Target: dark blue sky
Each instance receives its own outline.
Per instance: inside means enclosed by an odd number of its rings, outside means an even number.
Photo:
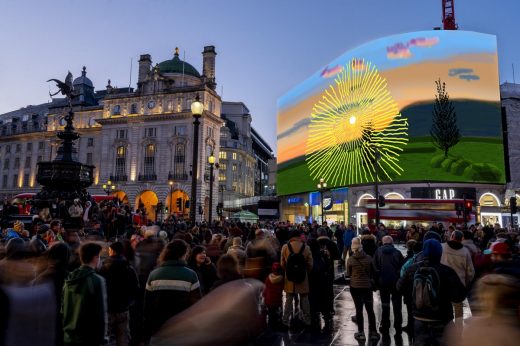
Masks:
[[[68,0],[3,0],[0,4],[0,113],[47,101],[50,84],[45,82],[49,78],[63,78],[69,69],[76,78],[85,64],[96,89],[103,89],[110,77],[113,86],[129,86],[130,60],[133,59],[132,86],[136,83],[137,60],[140,54],[149,53],[155,63],[171,58],[176,45],[186,54],[186,60],[201,71],[201,53],[204,45],[215,45],[217,52],[216,73],[219,93],[223,90],[223,100],[244,102],[250,109],[255,127],[275,150],[276,144],[276,102],[279,97],[345,51],[376,38],[404,32],[426,30],[441,25],[441,0],[217,0],[156,0],[152,1],[118,0],[92,0],[88,1]],[[512,63],[517,67],[517,80],[520,81],[520,49],[516,19],[520,11],[520,0],[455,0],[456,19],[461,29],[496,34],[498,39],[501,82],[513,80]]]

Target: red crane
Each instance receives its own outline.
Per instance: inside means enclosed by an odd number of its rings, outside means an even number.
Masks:
[[[454,0],[442,0],[443,10],[443,29],[446,30],[456,30],[458,29],[458,25],[456,23],[455,19]]]

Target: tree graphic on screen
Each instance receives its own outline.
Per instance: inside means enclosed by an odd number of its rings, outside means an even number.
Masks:
[[[457,124],[457,118],[454,106],[453,105],[446,90],[446,84],[439,79],[435,81],[437,92],[435,98],[433,114],[433,123],[430,132],[434,146],[435,146],[444,152],[444,157],[447,157],[449,149],[454,146],[459,142],[461,136]]]
[[[400,114],[398,106],[388,90],[386,80],[371,63],[361,59],[352,59],[342,69],[331,84],[323,92],[320,98],[313,107],[306,146],[306,163],[312,178],[316,181],[323,177],[331,186],[340,186],[374,181],[375,147],[377,147],[381,157],[379,161],[379,180],[390,180],[404,171],[399,164],[399,156],[408,141],[408,121]]]

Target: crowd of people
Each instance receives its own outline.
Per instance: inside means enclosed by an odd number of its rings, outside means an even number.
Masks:
[[[343,268],[356,311],[352,319],[359,329],[354,336],[360,343],[389,337],[393,325],[396,337],[406,332],[417,345],[457,344],[469,345],[476,340],[490,340],[492,336],[482,327],[493,326],[509,335],[518,335],[520,316],[520,263],[517,258],[519,241],[515,232],[475,224],[469,227],[435,224],[428,227],[414,226],[402,231],[404,239],[392,237],[383,224],[371,231],[344,224],[292,224],[288,222],[270,222],[259,224],[221,222],[194,225],[172,218],[161,224],[135,223],[126,207],[107,204],[93,208],[100,218],[90,216],[82,229],[65,229],[61,219],[43,220],[36,216],[28,229],[19,221],[2,224],[0,250],[0,345],[28,344],[28,340],[40,345],[83,345],[204,344],[197,328],[204,325],[207,344],[242,344],[253,341],[266,327],[276,330],[331,330],[335,316],[334,285]],[[229,333],[220,323],[225,314],[236,317],[238,312],[226,310],[220,297],[237,298],[242,292],[245,299],[235,308],[245,315],[231,323]],[[190,340],[178,327],[199,316],[211,315],[215,318],[187,323],[193,332]],[[470,323],[463,321],[463,302],[467,297],[473,316]],[[381,317],[374,311],[374,294],[380,294]],[[400,240],[406,241],[405,252],[393,245]],[[103,213],[110,211],[110,222],[103,223]],[[505,346],[517,339],[502,337]],[[365,325],[363,310],[368,314],[368,329]],[[208,334],[211,324],[220,326]],[[23,331],[19,325],[34,326]],[[32,306],[29,313],[23,309]]]

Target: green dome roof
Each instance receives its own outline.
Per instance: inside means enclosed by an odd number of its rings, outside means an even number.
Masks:
[[[198,71],[190,64],[179,59],[178,49],[177,48],[173,59],[164,61],[158,64],[160,74],[161,73],[176,73],[181,74],[184,72],[185,75],[190,75],[199,78],[201,77]]]

